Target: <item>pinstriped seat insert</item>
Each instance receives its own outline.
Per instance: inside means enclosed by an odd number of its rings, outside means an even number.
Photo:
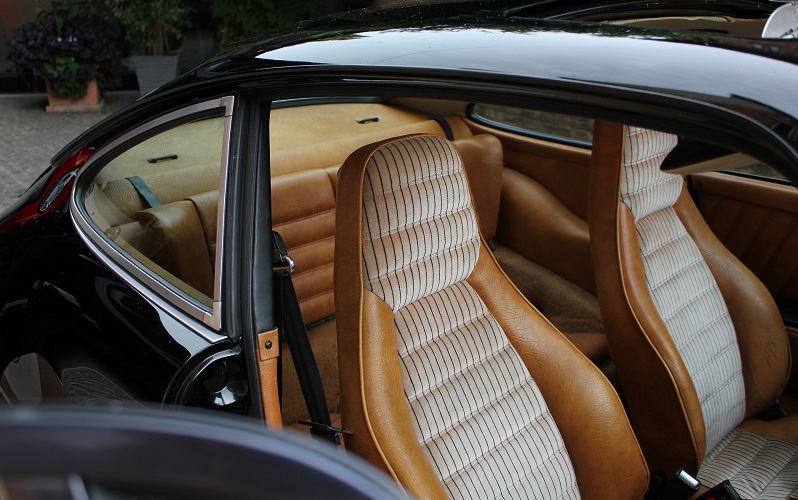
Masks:
[[[798,448],[788,443],[772,439],[751,432],[735,429],[728,434],[707,454],[697,476],[705,485],[714,485],[728,478],[742,498],[764,500],[783,500],[787,498],[798,498]]]

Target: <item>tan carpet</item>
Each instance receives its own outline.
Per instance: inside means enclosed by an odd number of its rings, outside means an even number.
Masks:
[[[505,272],[518,289],[562,332],[573,333],[603,333],[604,329],[596,296],[543,267],[523,257],[507,247],[495,242],[494,254]]]

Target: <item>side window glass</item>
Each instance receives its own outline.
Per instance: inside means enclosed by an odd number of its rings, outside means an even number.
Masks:
[[[593,124],[592,119],[558,113],[505,106],[481,104],[475,104],[470,111],[470,117],[476,121],[498,128],[508,129],[513,132],[549,140],[587,147],[592,144]]]
[[[221,107],[217,116],[186,117],[174,124],[159,128],[157,133],[143,132],[143,140],[137,141],[112,158],[97,172],[88,188],[85,204],[87,213],[99,229],[128,257],[133,259],[150,272],[208,308],[212,308],[215,297],[218,269],[217,245],[220,177],[223,166],[226,162],[226,140],[227,120]]]
[[[749,158],[751,162],[745,162],[745,164],[726,169],[727,171],[741,173],[754,176],[768,180],[787,181],[787,179],[784,175],[774,168],[764,163],[759,162],[753,158]]]
[[[755,177],[762,180],[780,183],[787,183],[787,178],[776,169],[767,164],[762,162],[755,158],[745,154],[737,152],[736,153],[726,151],[712,155],[707,159],[691,161],[689,157],[681,160],[693,171],[699,172],[716,171]]]

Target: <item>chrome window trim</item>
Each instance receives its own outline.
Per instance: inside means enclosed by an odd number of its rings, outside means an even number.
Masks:
[[[205,323],[217,330],[221,330],[222,304],[221,292],[223,268],[223,255],[225,244],[225,224],[227,181],[229,167],[230,143],[232,124],[232,113],[234,100],[232,96],[220,100],[222,105],[226,107],[222,151],[222,160],[221,164],[217,208],[216,252],[214,258],[214,269],[218,271],[214,273],[213,298],[212,314],[209,319],[212,323]]]
[[[222,314],[221,289],[223,266],[224,232],[227,178],[229,166],[229,145],[231,133],[234,97],[228,96],[188,106],[154,119],[122,135],[97,151],[81,170],[73,184],[70,203],[70,214],[81,238],[94,253],[129,285],[168,311],[167,303],[200,322],[217,331],[221,329]],[[78,199],[78,187],[91,180],[86,173],[92,171],[92,166],[99,161],[109,152],[150,130],[191,115],[218,108],[224,108],[224,122],[222,153],[219,184],[219,193],[214,282],[212,305],[210,309],[196,299],[180,291],[173,285],[124,252],[119,246],[113,243],[91,219],[86,210],[84,201]],[[180,321],[211,342],[219,341],[215,335],[204,333],[186,322]]]

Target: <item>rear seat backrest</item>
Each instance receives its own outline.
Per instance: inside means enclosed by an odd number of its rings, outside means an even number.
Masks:
[[[192,202],[201,222],[206,241],[210,261],[212,266],[214,265],[216,250],[217,223],[218,213],[218,200],[219,190],[213,190],[189,197],[188,200]]]
[[[304,171],[272,178],[272,219],[273,229],[282,235],[287,250],[296,264],[292,278],[305,322],[311,324],[334,314],[333,285],[334,238],[335,230],[335,198],[332,179],[327,171],[320,169]]]
[[[479,227],[485,239],[489,241],[496,236],[502,185],[503,161],[503,146],[497,137],[487,134],[482,134],[471,137],[455,140],[454,145],[462,159],[474,201]]]
[[[272,150],[270,154],[271,172],[272,177],[318,168],[325,169],[334,166],[338,166],[347,158],[349,154],[363,145],[387,138],[417,133],[428,133],[444,136],[444,130],[436,120],[427,120],[422,122],[406,124],[401,126],[365,133],[358,134],[333,140],[319,142],[315,141],[306,144],[285,149]],[[455,132],[455,137],[465,137],[471,135],[470,131],[461,118],[457,117],[447,117],[447,121]]]
[[[272,182],[273,228],[282,235],[288,250],[297,265],[293,279],[305,323],[311,324],[334,315],[333,280],[335,197],[338,166],[325,169],[314,169],[273,177]],[[168,271],[207,295],[212,297],[218,204],[218,190],[211,190],[177,201],[138,211],[135,216],[143,231],[136,245],[139,250]],[[469,180],[472,185],[481,230],[487,239],[495,237],[501,191],[502,147],[498,139],[488,133],[453,141],[463,159]]]
[[[162,204],[183,200],[197,193],[205,193],[219,188],[220,165],[216,163],[181,169],[164,171],[140,176],[140,178]],[[123,178],[106,183],[102,187],[102,192],[116,207],[118,211],[116,220],[108,220],[109,224],[114,225],[126,223],[132,221],[137,212],[147,208],[142,198],[128,179]]]
[[[166,204],[140,211],[135,215],[141,226],[142,234],[138,250],[165,269],[193,287],[210,297],[213,297],[213,259],[208,256],[208,241],[203,230],[203,224],[192,201],[184,200]]]

